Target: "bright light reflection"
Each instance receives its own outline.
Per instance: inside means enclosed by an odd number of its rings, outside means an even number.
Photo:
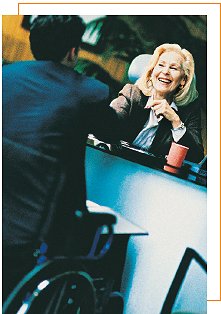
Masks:
[[[29,307],[27,303],[24,303],[21,307],[17,313],[18,314],[25,314],[28,309],[28,307]]]
[[[37,287],[39,291],[40,289],[40,291],[44,289],[49,283],[49,281],[47,280],[42,281]]]

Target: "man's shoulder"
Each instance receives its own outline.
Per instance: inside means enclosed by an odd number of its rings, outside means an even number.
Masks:
[[[36,66],[37,62],[35,61],[19,61],[4,65],[3,65],[2,69],[3,75],[11,75],[13,73],[18,73],[23,74],[27,72],[25,71],[30,71],[31,69],[32,68]]]
[[[81,79],[83,84],[86,85],[88,85],[88,87],[94,89],[92,88],[102,89],[106,89],[109,87],[106,84],[93,77],[87,76],[83,74],[79,74],[77,73]]]
[[[109,94],[109,86],[100,81],[93,77],[89,77],[85,75],[79,75],[77,74],[78,79],[80,82],[81,87],[82,91],[86,97],[90,96],[94,96],[96,99],[102,97],[107,97]]]
[[[22,67],[29,67],[37,63],[37,62],[33,60],[34,61],[29,60],[31,61],[17,61],[3,65],[3,70],[11,70]]]

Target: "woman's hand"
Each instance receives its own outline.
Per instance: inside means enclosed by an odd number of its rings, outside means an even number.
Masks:
[[[152,108],[152,109],[155,113],[155,115],[159,118],[160,116],[164,116],[165,118],[171,122],[173,128],[174,128],[178,127],[181,123],[181,121],[175,110],[173,110],[165,98],[161,100],[152,100],[152,102],[148,103],[148,107],[147,105],[144,109],[147,109]]]

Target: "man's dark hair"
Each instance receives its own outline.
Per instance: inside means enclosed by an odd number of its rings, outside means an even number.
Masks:
[[[65,56],[70,48],[74,48],[78,49],[81,42],[81,39],[85,30],[85,25],[80,17],[75,15],[45,15],[43,16],[37,16],[34,20],[30,28],[30,43],[31,49],[35,59],[40,60],[51,60],[56,62],[60,62]]]

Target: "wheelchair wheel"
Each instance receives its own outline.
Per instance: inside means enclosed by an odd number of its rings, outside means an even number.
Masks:
[[[47,262],[40,266],[35,267],[32,271],[25,276],[8,297],[3,306],[3,314],[67,314],[95,314],[95,291],[91,277],[86,272],[79,270],[79,265],[77,265],[76,261],[64,258],[60,258]]]

